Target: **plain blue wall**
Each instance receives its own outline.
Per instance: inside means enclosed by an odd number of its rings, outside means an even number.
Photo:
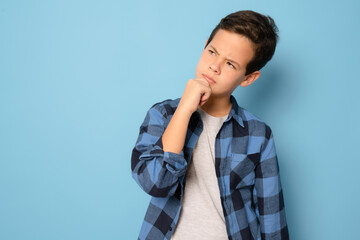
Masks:
[[[357,239],[360,195],[357,175],[359,171],[359,121],[359,79],[360,5],[358,1],[277,1],[152,1],[9,1],[0,2],[0,239],[35,239],[39,240],[58,239],[136,239],[150,198],[140,188],[132,178],[130,165],[131,153],[147,109],[156,102],[181,96],[188,79],[193,78],[196,65],[207,37],[221,18],[234,11],[249,9],[273,16],[279,28],[280,40],[274,57],[262,71],[261,77],[252,86],[237,89],[233,94],[241,105],[269,124],[273,131],[277,149],[289,228],[291,239],[303,240],[316,239]]]

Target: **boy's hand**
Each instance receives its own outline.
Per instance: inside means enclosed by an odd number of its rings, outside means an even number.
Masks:
[[[183,110],[187,111],[191,114],[197,110],[198,106],[201,106],[207,102],[211,94],[211,90],[210,85],[205,79],[190,79],[187,83],[185,89],[178,106],[180,108]]]

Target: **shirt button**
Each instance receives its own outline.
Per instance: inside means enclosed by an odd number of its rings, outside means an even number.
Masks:
[[[172,227],[170,225],[169,230],[170,231],[172,231]]]

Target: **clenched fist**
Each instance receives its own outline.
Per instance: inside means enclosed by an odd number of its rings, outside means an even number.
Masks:
[[[205,79],[190,79],[187,83],[184,91],[178,106],[180,108],[187,111],[191,114],[197,110],[198,106],[201,106],[207,102],[211,94],[211,90],[210,85]]]

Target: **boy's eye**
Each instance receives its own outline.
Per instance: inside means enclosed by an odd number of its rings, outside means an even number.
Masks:
[[[235,66],[229,62],[228,63],[230,67],[235,69]]]
[[[236,69],[234,65],[229,62],[226,63],[231,67],[231,68]],[[215,55],[216,53],[213,51],[209,49],[210,50],[208,50],[211,55]]]

